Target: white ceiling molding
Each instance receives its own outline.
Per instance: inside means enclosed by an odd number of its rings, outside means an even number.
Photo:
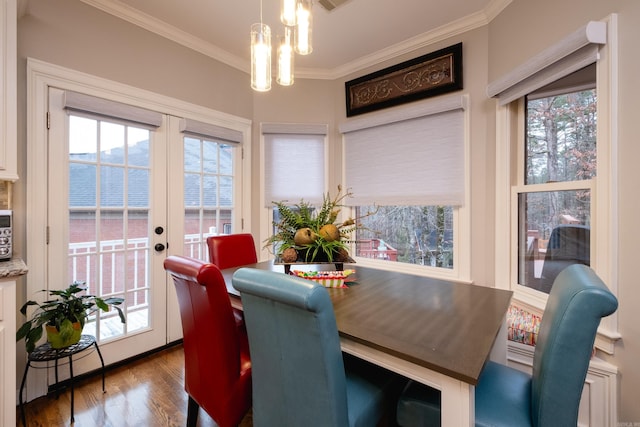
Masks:
[[[361,58],[333,69],[296,68],[296,78],[302,78],[332,80],[337,79],[366,68],[428,46],[445,39],[457,36],[466,32],[486,25],[513,1],[511,0],[492,0],[484,10],[457,20],[375,53]],[[232,54],[210,43],[129,6],[117,0],[81,0],[82,2],[191,49],[246,73],[250,71],[250,63],[249,58],[242,58]]]
[[[486,16],[483,12],[479,12],[460,19],[446,25],[424,33],[418,36],[411,38],[370,55],[359,58],[359,59],[327,71],[325,79],[336,79],[398,57],[432,45],[440,41],[457,36],[466,32],[483,26],[489,23]],[[322,78],[315,74],[316,70],[306,70],[296,69],[297,76],[311,78]],[[310,75],[305,75],[305,71],[311,71]]]
[[[249,74],[250,64],[249,58],[244,59],[230,53],[206,41],[192,35],[167,23],[142,12],[116,0],[80,0],[83,2],[96,8],[177,43]]]

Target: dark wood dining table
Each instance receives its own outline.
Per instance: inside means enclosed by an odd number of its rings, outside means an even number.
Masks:
[[[435,388],[441,391],[442,426],[474,425],[474,388],[505,318],[512,295],[511,291],[471,284],[430,278],[417,275],[354,265],[344,266],[355,270],[354,280],[345,288],[326,288],[332,300],[343,351]],[[232,285],[232,275],[238,268],[222,270],[234,307],[241,308],[240,294]],[[269,260],[244,267],[284,272],[284,266]],[[316,266],[305,265],[303,270],[330,269],[326,265]]]

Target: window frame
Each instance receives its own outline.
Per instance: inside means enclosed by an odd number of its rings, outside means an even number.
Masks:
[[[617,270],[616,265],[618,242],[617,210],[617,192],[616,157],[618,141],[616,106],[618,102],[617,27],[617,17],[614,13],[603,20],[607,25],[607,43],[599,46],[596,64],[596,90],[598,99],[597,154],[598,170],[597,177],[591,180],[592,197],[591,202],[592,222],[591,245],[591,266],[607,285],[614,295],[618,295]],[[513,302],[535,314],[541,315],[545,308],[548,295],[517,284],[518,272],[518,233],[517,226],[518,216],[517,193],[524,185],[524,176],[520,176],[519,164],[524,164],[525,120],[524,97],[503,105],[496,101],[496,230],[495,267],[496,287],[513,290]],[[598,349],[613,355],[615,343],[620,337],[618,330],[618,312],[601,320],[595,345]],[[567,183],[537,184],[539,189],[575,189],[575,181]],[[587,182],[577,185],[587,186]]]

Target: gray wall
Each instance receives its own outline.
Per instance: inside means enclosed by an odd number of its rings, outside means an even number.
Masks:
[[[583,25],[586,21],[599,19],[613,12],[619,13],[620,35],[620,71],[619,126],[620,146],[617,154],[618,192],[620,211],[617,221],[622,232],[619,244],[619,330],[623,337],[609,361],[620,368],[619,421],[640,422],[640,411],[635,394],[640,388],[640,371],[636,362],[640,353],[640,324],[634,312],[640,304],[640,291],[636,285],[633,264],[640,233],[635,225],[640,203],[635,187],[640,180],[637,161],[640,157],[640,145],[635,140],[636,100],[640,98],[640,87],[635,78],[640,68],[637,44],[640,39],[640,1],[561,0],[514,1],[488,26],[450,39],[335,81],[298,79],[293,87],[283,88],[275,85],[270,93],[252,93],[248,75],[113,17],[75,0],[30,0],[28,13],[18,22],[19,130],[19,173],[22,178],[14,187],[14,207],[17,215],[25,212],[26,164],[26,58],[31,57],[120,82],[253,120],[253,170],[257,172],[259,161],[259,122],[329,123],[330,136],[331,173],[330,188],[335,188],[341,180],[341,142],[338,127],[345,119],[344,81],[357,77],[460,41],[464,42],[464,86],[471,99],[471,140],[472,278],[477,284],[489,285],[494,284],[495,102],[486,98],[486,84]],[[252,230],[257,237],[259,230],[258,207],[259,177],[254,172],[252,185],[256,200],[252,212]],[[25,254],[24,223],[16,219],[16,246]]]

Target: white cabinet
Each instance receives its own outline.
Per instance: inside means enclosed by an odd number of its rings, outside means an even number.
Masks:
[[[0,279],[0,386],[0,420],[0,425],[5,426],[16,426],[16,344],[15,340],[16,324],[16,283],[15,279]]]
[[[17,11],[16,0],[0,0],[0,180],[13,181],[18,180],[17,169],[17,94],[16,90],[17,82],[17,54],[16,50],[17,42]]]

